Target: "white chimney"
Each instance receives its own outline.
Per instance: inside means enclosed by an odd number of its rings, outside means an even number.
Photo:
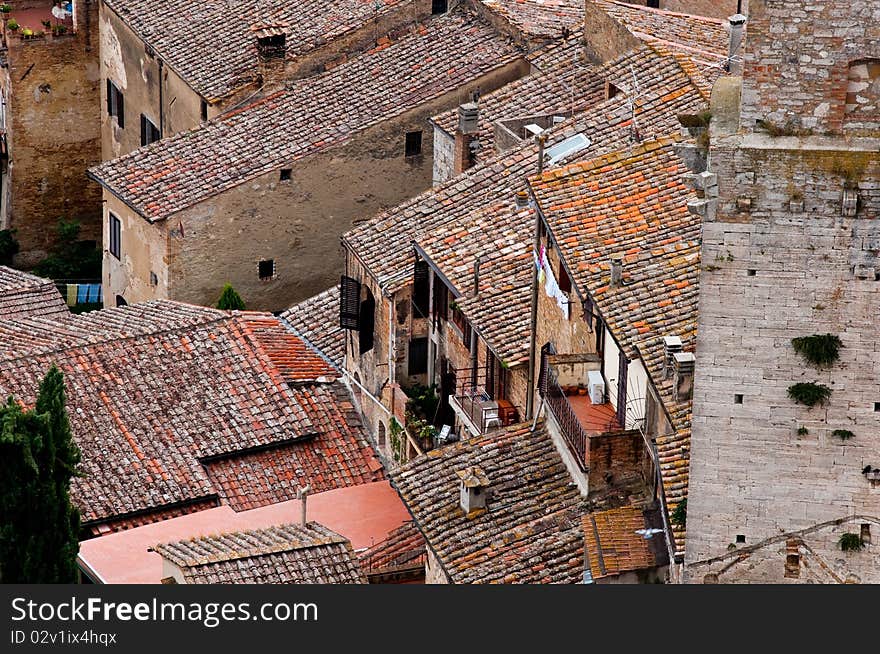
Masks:
[[[683,348],[683,344],[681,338],[677,336],[668,336],[664,338],[664,350],[663,373],[665,379],[671,378],[674,367],[674,362],[673,358],[676,353],[682,352]]]
[[[678,402],[685,401],[691,399],[693,395],[693,385],[695,366],[695,355],[690,352],[681,352],[673,355],[674,364],[673,387],[673,401]]]
[[[460,480],[460,506],[464,513],[470,520],[486,511],[487,492],[489,484],[489,480],[484,471],[476,466],[471,466],[463,471],[458,471],[457,474]]]

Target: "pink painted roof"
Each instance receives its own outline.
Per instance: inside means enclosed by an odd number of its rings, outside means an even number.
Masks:
[[[79,562],[105,583],[119,584],[126,583],[147,584],[160,583],[162,576],[162,563],[160,555],[147,549],[158,544],[229,532],[267,528],[274,525],[299,522],[301,508],[299,500],[292,500],[237,513],[226,505],[85,541],[80,544]],[[337,489],[310,496],[308,502],[308,520],[317,522],[350,540],[354,549],[368,547],[385,539],[390,532],[413,518],[387,480]]]

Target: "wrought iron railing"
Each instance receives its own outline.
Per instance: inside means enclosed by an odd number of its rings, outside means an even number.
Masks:
[[[563,437],[582,471],[587,472],[587,458],[589,443],[588,435],[563,390],[551,375],[546,384],[547,391],[545,395],[545,401],[552,412],[561,430]]]

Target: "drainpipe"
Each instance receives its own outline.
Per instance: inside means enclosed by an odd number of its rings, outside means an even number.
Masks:
[[[525,421],[532,421],[534,409],[534,391],[536,367],[536,335],[538,292],[538,270],[534,265],[532,270],[531,299],[530,339],[528,376]],[[538,175],[543,172],[544,147],[546,136],[542,134],[535,137],[538,144]],[[536,207],[535,214],[534,240],[533,245],[535,253],[540,252],[540,218]]]
[[[159,127],[160,139],[164,137],[164,99],[163,86],[164,88],[163,71],[164,66],[162,58],[157,58],[158,62],[159,80]]]

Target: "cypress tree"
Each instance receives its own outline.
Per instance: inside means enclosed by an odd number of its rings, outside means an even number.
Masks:
[[[245,304],[240,296],[228,282],[223,289],[217,304],[217,308],[223,310],[245,310]]]
[[[78,579],[76,560],[79,536],[79,512],[70,500],[70,483],[80,459],[80,452],[73,439],[65,406],[63,374],[53,365],[42,382],[34,409],[27,412],[11,398],[0,410],[0,580],[4,583],[75,583]]]

